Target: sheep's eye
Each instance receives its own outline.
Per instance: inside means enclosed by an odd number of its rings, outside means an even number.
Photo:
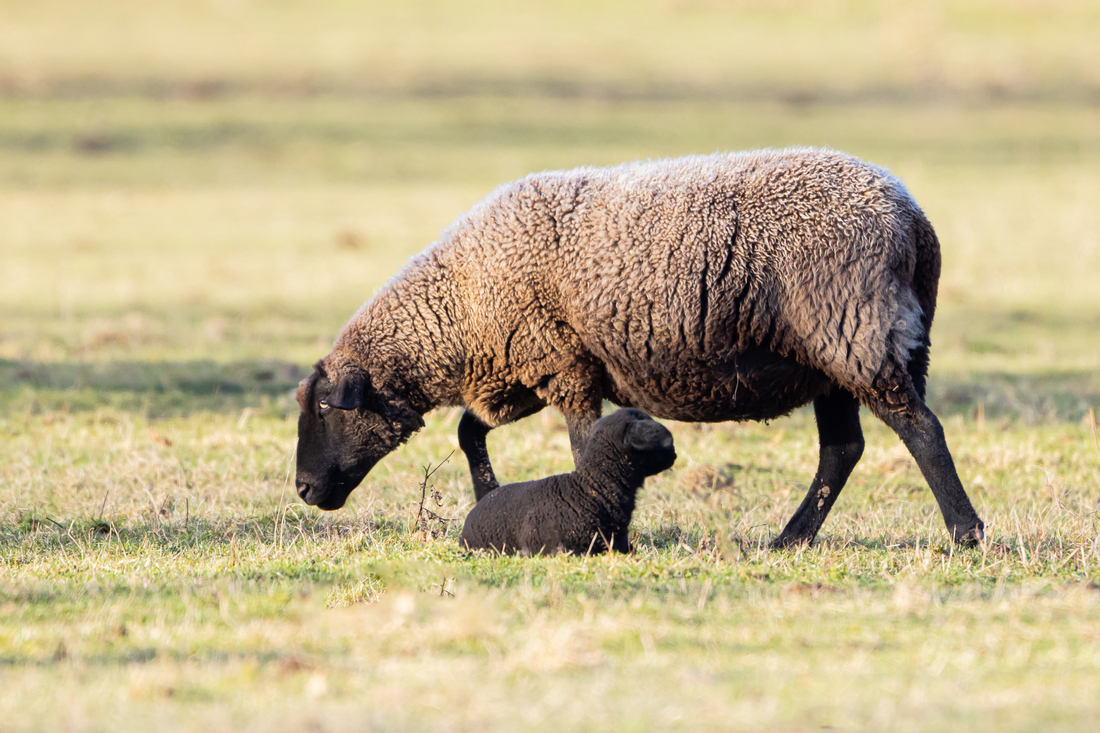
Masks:
[[[323,411],[328,410],[330,407],[326,400],[322,399],[319,403],[320,409]]]

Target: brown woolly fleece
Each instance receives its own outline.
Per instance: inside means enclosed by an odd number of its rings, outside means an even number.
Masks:
[[[882,169],[829,150],[797,149],[693,157],[535,174],[503,186],[454,223],[433,246],[417,256],[349,321],[322,367],[332,380],[353,366],[367,371],[371,382],[407,395],[418,412],[442,405],[463,405],[492,428],[549,404],[569,415],[598,415],[603,398],[676,420],[713,421],[772,418],[812,400],[834,381],[859,397],[880,385],[904,398],[910,352],[924,340],[933,314],[940,263],[938,242],[930,225],[902,184]]]

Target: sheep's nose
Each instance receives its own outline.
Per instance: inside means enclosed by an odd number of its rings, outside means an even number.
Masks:
[[[307,500],[307,496],[310,492],[312,490],[312,486],[308,483],[296,479],[296,486],[298,494],[303,500]]]

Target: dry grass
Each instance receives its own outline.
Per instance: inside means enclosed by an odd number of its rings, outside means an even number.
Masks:
[[[101,409],[97,414],[48,414],[23,417],[26,434],[8,445],[26,459],[5,468],[6,508],[0,657],[8,663],[1,699],[17,728],[68,728],[77,718],[96,731],[113,719],[157,729],[270,726],[340,730],[357,726],[489,728],[792,727],[917,730],[991,721],[1009,729],[1081,727],[1094,715],[1100,676],[1100,549],[1097,545],[1100,459],[1088,425],[990,428],[955,419],[947,428],[961,471],[989,527],[989,541],[977,550],[952,550],[926,487],[895,439],[871,423],[867,454],[819,541],[813,547],[777,554],[764,547],[796,505],[813,466],[813,426],[804,414],[785,421],[783,428],[673,426],[683,465],[648,483],[634,525],[637,554],[627,557],[525,559],[462,555],[455,544],[457,523],[436,538],[415,523],[422,468],[449,453],[457,416],[437,415],[411,445],[386,460],[343,512],[324,516],[293,501],[284,487],[294,424],[288,419],[218,413],[153,421]],[[561,420],[535,418],[493,437],[501,472],[518,479],[566,469],[569,454]],[[446,517],[461,518],[472,503],[464,471],[448,462],[433,477]],[[727,476],[701,487],[699,476]]]
[[[721,729],[811,730],[1090,729],[1100,709],[1100,449],[1095,414],[1100,405],[1100,140],[1098,15],[1091,3],[935,2],[903,10],[862,2],[508,3],[358,3],[110,2],[0,2],[0,709],[10,730]],[[815,546],[777,554],[764,549],[797,505],[816,465],[816,431],[806,410],[769,425],[673,426],[680,462],[646,484],[634,523],[634,556],[528,559],[462,555],[453,542],[473,498],[460,454],[431,475],[437,518],[416,519],[424,471],[454,451],[457,411],[437,411],[410,444],[381,463],[343,511],[324,515],[297,502],[291,484],[296,408],[289,391],[358,305],[459,213],[499,183],[534,170],[694,152],[791,144],[830,144],[886,165],[904,178],[939,230],[945,255],[929,389],[965,483],[989,529],[988,542],[973,551],[950,548],[927,486],[897,439],[867,417],[868,449]],[[548,412],[493,433],[490,448],[501,477],[517,481],[571,468],[564,422]]]

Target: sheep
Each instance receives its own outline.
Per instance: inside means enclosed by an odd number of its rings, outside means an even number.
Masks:
[[[812,542],[864,450],[858,405],[864,405],[901,437],[930,486],[952,539],[969,545],[983,538],[983,527],[958,477],[939,422],[923,400],[940,266],[939,242],[930,223],[902,183],[881,168],[832,150],[802,148],[709,155],[538,173],[502,186],[458,219],[357,311],[301,386],[296,488],[308,504],[338,509],[375,463],[424,426],[422,415],[439,406],[465,406],[458,433],[479,498],[497,487],[485,444],[488,431],[553,406],[565,416],[575,462],[579,459],[605,400],[665,419],[712,422],[772,419],[812,401],[821,442],[818,468],[804,500],[773,545],[779,547]]]
[[[491,549],[504,554],[552,554],[556,552],[570,552],[577,555],[610,551],[629,553],[628,530],[638,491],[646,478],[671,467],[676,457],[671,433],[641,410],[623,409],[594,422],[585,450],[574,472],[503,486],[482,497],[467,516],[459,541],[466,549]]]

